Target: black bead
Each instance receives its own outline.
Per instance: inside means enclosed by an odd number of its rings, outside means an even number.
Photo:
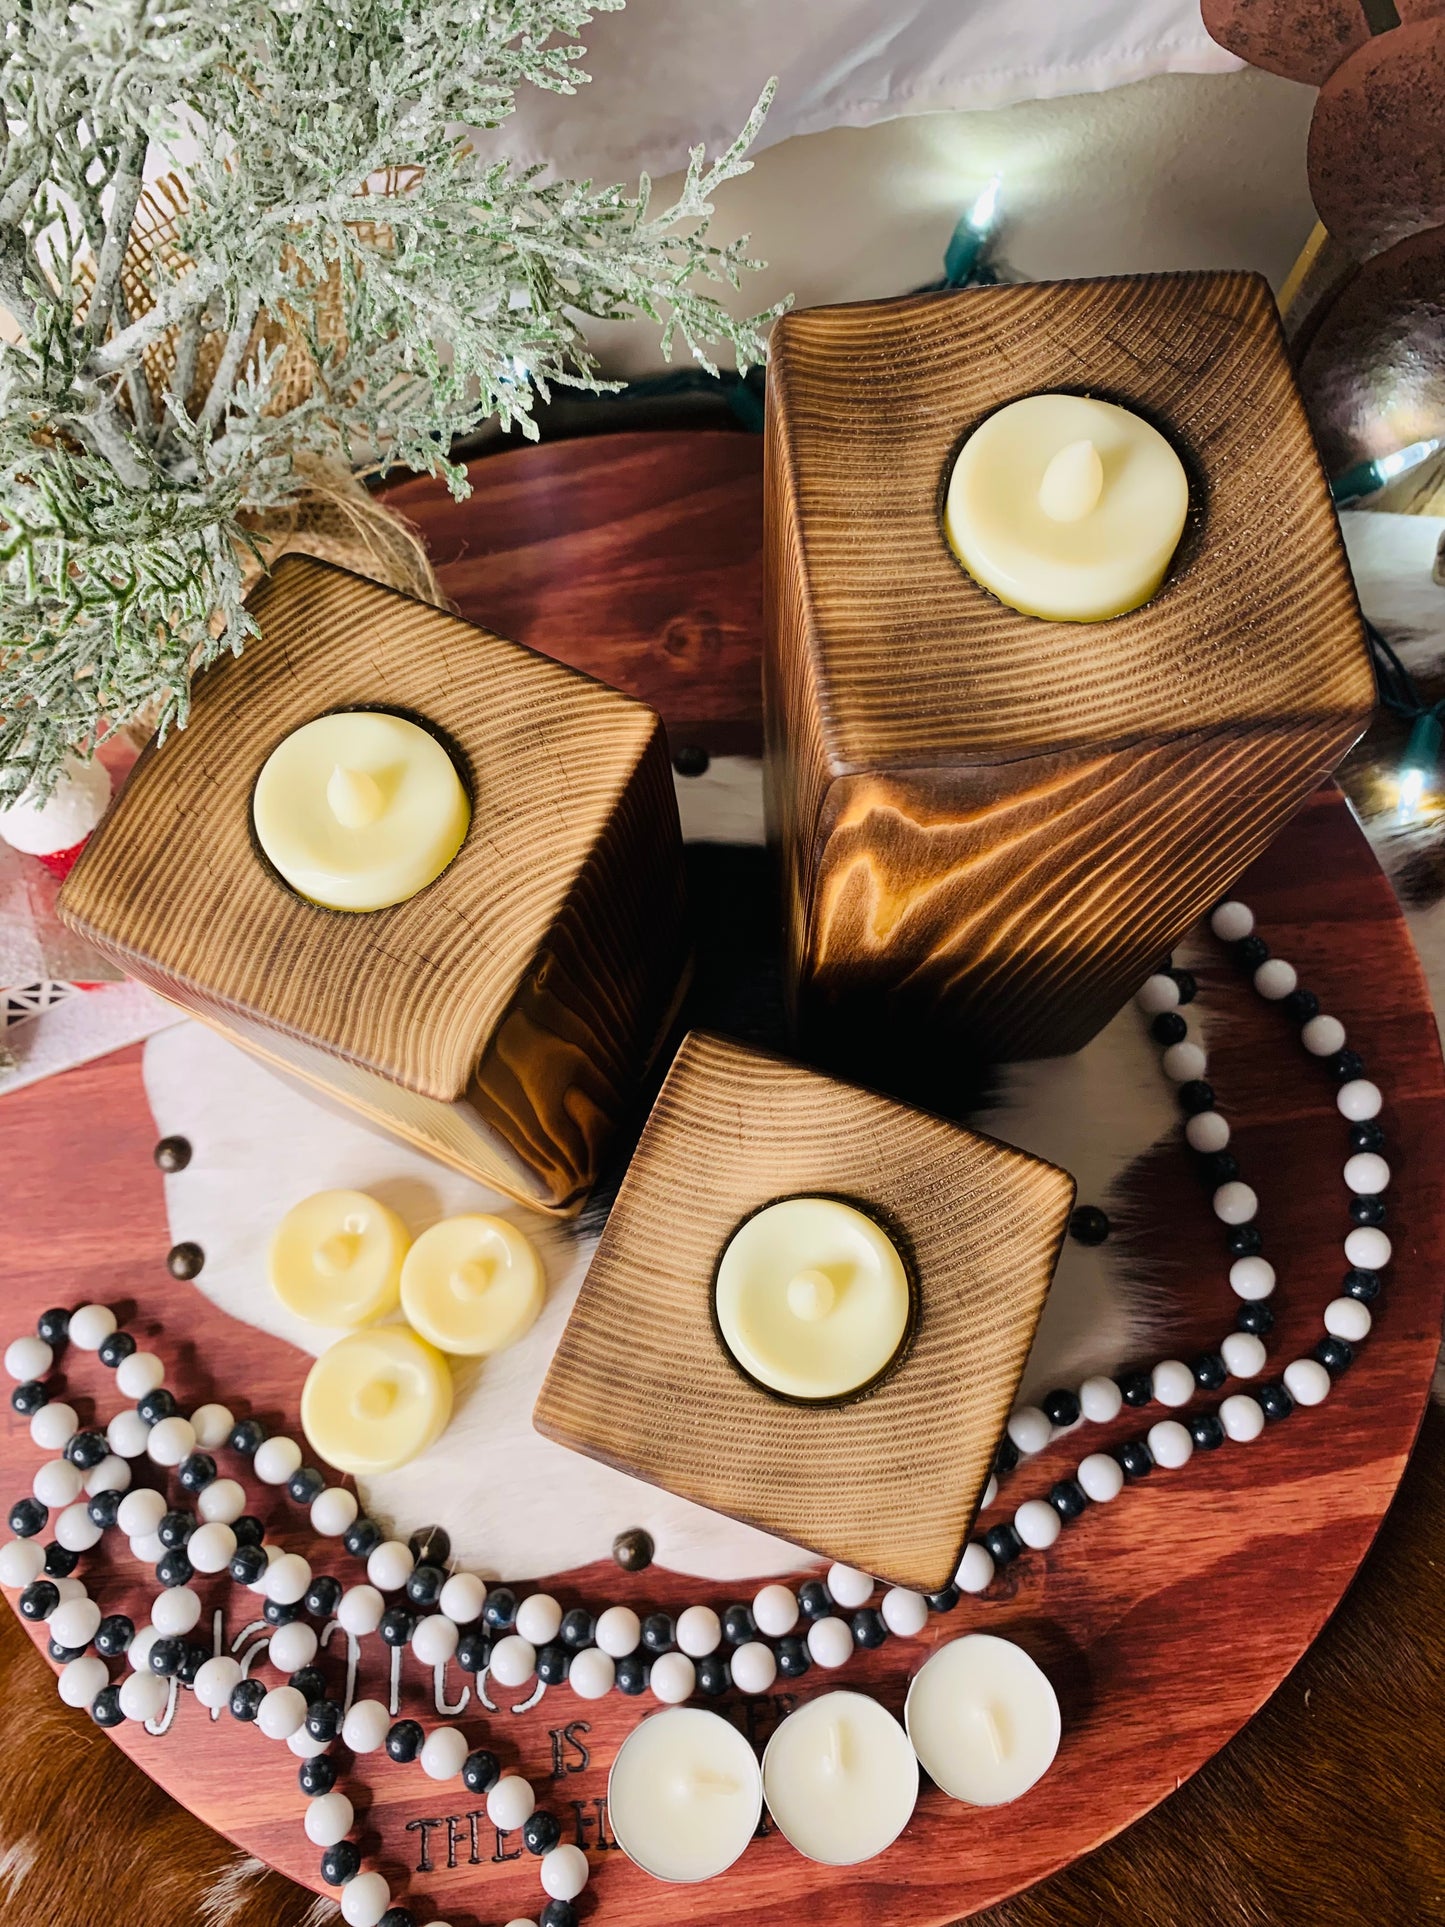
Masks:
[[[722,1629],[724,1638],[735,1647],[754,1640],[757,1632],[756,1623],[750,1608],[746,1604],[737,1603],[726,1608],[722,1616]]]
[[[649,1662],[639,1653],[635,1652],[617,1660],[615,1672],[615,1683],[619,1691],[628,1696],[638,1696],[646,1690],[650,1669]]]
[[[383,1613],[378,1629],[383,1642],[390,1646],[401,1647],[409,1643],[417,1623],[416,1615],[401,1606],[393,1606]]]
[[[319,1701],[325,1697],[326,1686],[324,1677],[319,1669],[314,1664],[299,1669],[289,1677],[288,1684],[300,1693],[309,1707],[313,1701]]]
[[[1153,1395],[1150,1375],[1140,1370],[1119,1375],[1116,1380],[1124,1403],[1132,1407],[1142,1407],[1150,1402]]]
[[[1351,1049],[1343,1049],[1330,1058],[1328,1068],[1338,1082],[1344,1083],[1363,1077],[1365,1070],[1365,1062],[1361,1054]]]
[[[538,1927],[578,1927],[578,1915],[574,1905],[567,1901],[552,1899],[542,1908],[538,1918]]]
[[[1267,1420],[1275,1421],[1286,1418],[1293,1410],[1295,1401],[1281,1382],[1267,1382],[1257,1386],[1251,1394],[1260,1406]]]
[[[228,1703],[231,1715],[240,1722],[249,1723],[255,1721],[261,1701],[265,1698],[267,1689],[262,1681],[250,1677],[240,1680],[232,1690]]]
[[[926,1601],[930,1612],[942,1614],[952,1611],[957,1605],[961,1596],[958,1588],[950,1583],[948,1587],[926,1595]]]
[[[1174,981],[1178,990],[1180,1004],[1185,1005],[1193,1001],[1197,994],[1197,980],[1192,972],[1182,969],[1170,969],[1166,972]]]
[[[328,1575],[314,1576],[304,1598],[306,1614],[322,1620],[329,1619],[334,1613],[342,1595],[342,1587],[338,1580]]]
[[[118,1684],[111,1684],[101,1690],[89,1709],[92,1718],[98,1726],[108,1729],[120,1725],[125,1717],[120,1705],[120,1688]]]
[[[236,1540],[238,1547],[247,1546],[261,1547],[264,1539],[264,1526],[262,1521],[253,1515],[243,1515],[232,1522],[231,1528]]]
[[[1319,999],[1315,994],[1305,988],[1297,988],[1286,996],[1282,1001],[1282,1009],[1294,1021],[1302,1025],[1318,1014],[1320,1007]]]
[[[321,1876],[325,1885],[338,1888],[356,1876],[361,1866],[360,1848],[350,1839],[344,1839],[323,1851],[320,1863]]]
[[[1231,1228],[1226,1239],[1226,1248],[1233,1257],[1241,1257],[1258,1255],[1262,1249],[1263,1240],[1258,1228],[1252,1224],[1246,1224]]]
[[[269,1563],[265,1553],[258,1545],[245,1544],[238,1546],[229,1563],[228,1569],[231,1576],[237,1583],[250,1586],[255,1583],[265,1571]]]
[[[1376,1120],[1368,1120],[1352,1125],[1349,1134],[1350,1148],[1355,1151],[1379,1151],[1383,1149],[1386,1141],[1384,1131]]]
[[[528,1852],[539,1857],[549,1852],[559,1843],[561,1836],[560,1824],[553,1815],[543,1810],[536,1810],[523,1824],[521,1831],[523,1843]]]
[[[391,1726],[386,1737],[385,1745],[388,1756],[397,1764],[409,1764],[415,1759],[423,1743],[424,1733],[419,1723],[411,1719],[400,1719]]]
[[[832,1602],[825,1585],[818,1580],[808,1580],[798,1588],[798,1605],[803,1618],[809,1621],[815,1621],[831,1615]]]
[[[15,1385],[10,1395],[10,1400],[13,1410],[25,1417],[31,1417],[48,1402],[48,1392],[40,1381],[32,1380]]]
[[[1117,1459],[1127,1478],[1133,1480],[1141,1479],[1149,1474],[1154,1466],[1153,1456],[1144,1440],[1132,1440],[1124,1442],[1114,1449],[1113,1455]]]
[[[1354,1360],[1355,1354],[1353,1346],[1346,1341],[1333,1336],[1327,1336],[1313,1347],[1313,1357],[1326,1368],[1332,1378],[1337,1377],[1347,1370]]]
[[[462,1671],[474,1674],[480,1672],[489,1664],[492,1642],[490,1636],[479,1628],[474,1628],[461,1633],[456,1654],[457,1664]]]
[[[184,1547],[196,1529],[198,1522],[193,1514],[183,1509],[172,1509],[164,1515],[158,1526],[156,1535],[165,1548]]]
[[[1222,1424],[1215,1414],[1200,1414],[1186,1421],[1195,1446],[1203,1450],[1214,1450],[1224,1444],[1226,1435]]]
[[[339,1703],[323,1696],[309,1701],[305,1722],[305,1729],[312,1739],[322,1742],[332,1742],[340,1736],[343,1720],[343,1709]]]
[[[193,1279],[199,1274],[205,1264],[205,1255],[201,1246],[193,1241],[184,1241],[172,1247],[167,1256],[167,1269],[174,1278],[185,1281]]]
[[[802,1677],[809,1671],[811,1662],[805,1641],[801,1638],[790,1635],[779,1640],[777,1647],[777,1664],[779,1676],[789,1679]]]
[[[198,1451],[190,1454],[182,1461],[177,1473],[178,1481],[183,1489],[190,1493],[199,1493],[215,1481],[217,1474],[216,1461],[207,1453]]]
[[[1066,1478],[1055,1483],[1048,1494],[1048,1501],[1054,1508],[1063,1522],[1068,1523],[1079,1517],[1087,1507],[1088,1501],[1083,1489],[1074,1478]]]
[[[1243,968],[1252,972],[1268,959],[1270,952],[1268,944],[1256,935],[1250,935],[1236,941],[1230,946],[1236,961]]]
[[[1165,1047],[1184,1041],[1188,1033],[1187,1021],[1172,1010],[1155,1015],[1150,1024],[1150,1034],[1157,1043]]]
[[[994,1470],[997,1475],[1005,1476],[1018,1465],[1020,1456],[1018,1449],[1006,1431],[999,1440],[994,1459]]]
[[[1372,1303],[1378,1298],[1382,1287],[1380,1273],[1375,1270],[1352,1268],[1344,1274],[1343,1289],[1345,1294],[1367,1304]]]
[[[1233,1154],[1227,1151],[1204,1154],[1199,1160],[1199,1168],[1202,1179],[1214,1188],[1238,1178],[1240,1169],[1238,1161]]]
[[[170,1678],[178,1673],[184,1660],[185,1641],[178,1637],[164,1637],[153,1641],[146,1660],[150,1671],[164,1678]]]
[[[466,1790],[472,1794],[483,1795],[495,1785],[500,1776],[500,1763],[494,1753],[484,1749],[478,1749],[469,1754],[463,1764],[461,1776]]]
[[[325,1488],[325,1478],[317,1468],[302,1465],[288,1480],[286,1488],[289,1497],[296,1505],[309,1507]]]
[[[516,1603],[514,1592],[508,1587],[499,1587],[488,1593],[483,1612],[483,1623],[494,1632],[505,1631],[515,1623]]]
[[[359,1559],[367,1559],[384,1538],[381,1529],[371,1518],[362,1515],[356,1519],[343,1535],[343,1545],[348,1553]]]
[[[653,1613],[643,1620],[641,1631],[641,1641],[644,1648],[653,1655],[661,1655],[671,1650],[674,1642],[675,1625],[671,1616],[664,1613]]]
[[[253,1458],[256,1451],[266,1436],[264,1427],[255,1419],[247,1419],[238,1422],[233,1426],[227,1441],[229,1449],[247,1459]]]
[[[866,1606],[857,1610],[851,1615],[850,1624],[855,1645],[866,1650],[872,1650],[882,1645],[887,1637],[887,1628],[879,1610]]]
[[[164,1419],[174,1415],[178,1409],[174,1393],[162,1386],[144,1395],[137,1403],[136,1410],[146,1424],[152,1426]]]
[[[706,1695],[716,1697],[727,1691],[731,1684],[731,1674],[728,1662],[721,1654],[715,1652],[699,1659],[696,1663],[696,1679],[699,1690]]]
[[[408,1577],[405,1588],[406,1596],[411,1603],[422,1608],[431,1608],[437,1604],[446,1581],[447,1574],[436,1566],[424,1564],[415,1566]]]
[[[82,1656],[86,1652],[86,1647],[63,1647],[53,1638],[47,1642],[47,1650],[51,1659],[62,1665]]]
[[[298,1772],[298,1781],[301,1791],[309,1798],[319,1797],[332,1790],[338,1775],[337,1761],[326,1755],[317,1755],[302,1762]]]
[[[52,1542],[45,1547],[44,1572],[52,1578],[67,1578],[74,1572],[79,1562],[80,1554],[73,1550],[62,1546],[57,1542]]]
[[[1204,1353],[1192,1361],[1191,1368],[1196,1384],[1202,1389],[1208,1391],[1217,1390],[1227,1382],[1229,1374],[1222,1357],[1215,1353]]]
[[[1086,1246],[1096,1246],[1106,1241],[1110,1234],[1110,1221],[1102,1209],[1093,1205],[1085,1205],[1074,1210],[1069,1221],[1069,1235],[1077,1242]]]
[[[36,1536],[43,1531],[48,1520],[48,1510],[31,1496],[15,1502],[8,1515],[9,1530],[18,1537],[27,1538]]]
[[[132,1335],[123,1331],[117,1331],[109,1336],[98,1349],[98,1357],[101,1364],[113,1370],[137,1350],[136,1341]]]
[[[267,1598],[262,1607],[262,1617],[269,1626],[280,1626],[293,1623],[303,1616],[304,1609],[302,1601],[284,1603]]]
[[[451,1556],[451,1540],[445,1529],[437,1525],[428,1525],[411,1534],[408,1541],[408,1547],[417,1566],[433,1566],[446,1569]]]
[[[1041,1408],[1054,1426],[1062,1428],[1072,1427],[1082,1416],[1080,1402],[1076,1394],[1070,1390],[1060,1389],[1048,1393],[1041,1401]]]
[[[192,1156],[192,1145],[183,1135],[171,1135],[163,1138],[154,1146],[153,1159],[158,1168],[167,1173],[176,1173],[188,1167]]]
[[[30,1583],[20,1592],[18,1606],[21,1616],[32,1623],[46,1620],[61,1602],[58,1588],[51,1580],[40,1578]]]
[[[571,1655],[566,1646],[556,1642],[545,1645],[537,1651],[535,1664],[536,1676],[544,1685],[556,1685],[564,1682],[570,1669]]]
[[[120,1613],[103,1617],[94,1636],[93,1642],[96,1652],[103,1657],[120,1657],[127,1652],[134,1638],[135,1631],[134,1622],[127,1616]]]
[[[108,1489],[94,1495],[87,1503],[87,1511],[90,1519],[105,1531],[116,1525],[121,1502],[124,1495],[118,1491]]]
[[[1205,1080],[1190,1080],[1177,1087],[1176,1098],[1186,1115],[1195,1115],[1214,1109],[1215,1097],[1212,1087]]]
[[[612,1549],[614,1560],[622,1570],[632,1572],[643,1570],[650,1566],[653,1560],[655,1549],[651,1535],[641,1529],[633,1529],[615,1536]]]
[[[416,1927],[415,1915],[407,1908],[399,1905],[386,1908],[378,1923],[378,1927]]]
[[[1266,1300],[1242,1301],[1236,1314],[1235,1324],[1238,1330],[1262,1337],[1272,1330],[1275,1322],[1274,1315]]]
[[[989,1528],[982,1536],[982,1542],[992,1557],[996,1567],[1006,1566],[1019,1556],[1024,1549],[1022,1539],[1012,1524],[1006,1522]]]
[[[195,1641],[183,1642],[182,1659],[176,1674],[178,1681],[185,1686],[193,1686],[201,1668],[212,1656],[211,1649]]]
[[[43,1312],[37,1320],[36,1330],[41,1339],[54,1349],[64,1344],[68,1336],[70,1317],[69,1311],[63,1308],[52,1308]]]
[[[1387,1212],[1384,1200],[1376,1196],[1356,1196],[1351,1199],[1349,1207],[1349,1216],[1356,1225],[1378,1226],[1386,1222]]]

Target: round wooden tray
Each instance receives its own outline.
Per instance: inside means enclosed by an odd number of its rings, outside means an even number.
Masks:
[[[1337,792],[1322,790],[1241,884],[1270,940],[1344,1021],[1386,1093],[1395,1265],[1369,1346],[1324,1407],[1144,1484],[1070,1528],[1053,1554],[1022,1559],[999,1590],[826,1678],[815,1670],[790,1690],[801,1699],[837,1683],[865,1686],[898,1710],[908,1678],[934,1643],[974,1626],[1018,1637],[1052,1674],[1062,1699],[1066,1738],[1054,1771],[1021,1803],[991,1812],[960,1808],[927,1789],[906,1835],[882,1860],[853,1869],[819,1869],[767,1836],[724,1879],[696,1890],[658,1886],[624,1860],[605,1829],[605,1776],[619,1741],[648,1706],[617,1697],[587,1706],[561,1687],[523,1714],[461,1712],[461,1724],[523,1770],[595,1858],[588,1908],[616,1922],[749,1921],[801,1903],[818,1920],[921,1927],[963,1916],[1041,1877],[1125,1827],[1193,1772],[1251,1716],[1311,1641],[1347,1585],[1395,1488],[1419,1422],[1438,1345],[1445,1257],[1445,1081],[1428,998],[1391,893]],[[756,482],[756,444],[725,435],[688,437],[697,493],[721,508],[723,534],[665,561],[667,514],[647,499],[668,462],[647,436],[492,457],[488,473],[529,462],[562,521],[522,542],[501,517],[484,525],[500,556],[471,556],[448,578],[464,612],[626,683],[629,650],[657,681],[657,641],[674,632],[707,669],[731,650],[735,672],[678,705],[662,704],[681,740],[743,750],[757,719],[735,676],[751,647],[756,550],[745,525]],[[293,1430],[305,1358],[222,1314],[164,1271],[167,1225],[136,1050],[15,1094],[0,1106],[0,1145],[12,1207],[0,1225],[9,1336],[46,1305],[100,1296],[166,1357],[183,1403],[216,1396]],[[1237,985],[1222,964],[1207,971],[1204,995],[1230,1018],[1213,1047],[1212,1070],[1282,1266],[1272,1355],[1282,1361],[1311,1345],[1341,1269],[1343,1131],[1324,1074],[1289,1043],[1284,1021]],[[363,1846],[394,1884],[458,1927],[537,1913],[536,1868],[483,1820],[477,1801],[371,1757],[357,1768]],[[116,1741],[186,1806],[257,1856],[316,1887],[318,1852],[304,1840],[293,1756],[183,1700],[172,1730],[158,1739],[125,1726]],[[1170,1348],[1188,1358],[1228,1327],[1231,1303],[1208,1203],[1176,1149],[1166,1147],[1130,1174],[1140,1244],[1169,1300]],[[546,1580],[565,1604],[613,1599],[661,1607],[746,1593],[654,1572],[628,1577],[606,1561]],[[633,512],[583,527],[576,474],[607,449],[613,487],[632,464]],[[334,1545],[321,1551],[285,1501],[247,1486],[286,1544],[346,1578],[356,1569]],[[0,1427],[0,1471],[7,1494],[26,1488],[36,1460],[22,1421],[8,1410]],[[1079,1456],[1071,1439],[1009,1481],[1009,1502],[1043,1489]],[[719,1703],[761,1742],[789,1698]],[[125,1558],[114,1566],[105,1606],[145,1612],[140,1572]],[[224,1604],[227,1640],[254,1618],[253,1597],[207,1581],[207,1606]],[[402,1708],[432,1716],[430,1682],[405,1669]],[[90,1359],[67,1390],[83,1411],[107,1377]],[[587,569],[637,587],[607,605],[587,595]],[[385,1664],[368,1652],[356,1692],[385,1694]],[[1098,1440],[1139,1430],[1134,1416]]]

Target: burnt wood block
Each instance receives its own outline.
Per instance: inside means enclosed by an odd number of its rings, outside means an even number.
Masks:
[[[764,680],[769,820],[784,876],[789,986],[803,1039],[831,1062],[1000,1060],[1073,1051],[1093,1037],[1200,913],[1229,886],[1358,736],[1375,700],[1362,624],[1335,517],[1266,284],[1254,274],[1212,272],[980,289],[806,311],[785,316],[773,332],[767,413]],[[987,415],[1019,397],[1054,389],[1090,394],[1136,411],[1170,439],[1190,476],[1190,518],[1163,587],[1139,610],[1096,624],[1049,622],[1004,607],[965,572],[943,534],[941,506],[958,447]]]
[[[62,891],[60,914],[131,973],[269,1062],[312,1083],[441,1161],[544,1212],[570,1214],[588,1193],[611,1128],[630,1105],[678,1000],[687,958],[681,839],[662,726],[651,709],[581,674],[433,608],[309,558],[285,557],[249,600],[262,634],[200,677],[186,729],[146,752]],[[327,711],[355,708],[391,709],[431,728],[448,747],[472,795],[471,827],[451,866],[405,903],[359,915],[321,908],[294,894],[260,854],[251,825],[251,792],[270,751],[297,726]]]
[[[542,1434],[644,1480],[891,1582],[929,1593],[950,1584],[984,1488],[1054,1270],[1075,1193],[1071,1178],[1046,1162],[873,1092],[697,1031],[686,1038],[660,1091],[536,1403],[533,1423]],[[794,1403],[774,1395],[743,1372],[718,1336],[712,1307],[716,1267],[733,1232],[762,1206],[790,1196],[827,1194],[842,1198],[878,1221],[902,1254],[915,1296],[912,1336],[889,1371],[859,1396],[831,1404]]]

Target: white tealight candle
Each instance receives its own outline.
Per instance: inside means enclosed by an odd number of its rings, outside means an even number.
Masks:
[[[788,1714],[769,1742],[763,1757],[763,1789],[769,1813],[783,1835],[805,1857],[829,1865],[849,1865],[876,1857],[898,1837],[914,1811],[919,1783],[918,1761],[903,1728],[877,1701],[855,1692],[833,1691]]]
[[[1179,543],[1188,509],[1188,482],[1181,460],[1166,439],[1141,417],[1117,405],[1073,394],[1041,394],[1015,401],[985,419],[964,442],[950,479],[944,513],[946,537],[976,581],[1014,609],[1048,619],[1093,622],[1122,614],[1146,602],[1157,590]]]
[[[927,1661],[912,1682],[905,1707],[906,1729],[923,1768],[944,1793],[974,1806],[995,1806],[1017,1799],[1040,1779],[1056,1757],[1061,1729],[1058,1699],[1045,1674],[1019,1646],[994,1636],[971,1633],[944,1645]]]
[[[896,1247],[872,1219],[848,1204],[827,1197],[796,1197],[768,1206],[746,1221],[729,1241],[719,1265],[714,1296],[718,1326],[726,1346],[750,1376],[781,1395],[804,1400],[840,1398],[867,1385],[891,1364],[908,1330],[911,1308],[909,1277]]]
[[[756,1830],[762,1809],[762,1777],[755,1755],[743,1736],[717,1714],[694,1707],[674,1707],[646,1718],[626,1738],[612,1767],[607,1794],[609,1823],[617,1842],[629,1858],[658,1880],[693,1884],[719,1875],[740,1857]]]

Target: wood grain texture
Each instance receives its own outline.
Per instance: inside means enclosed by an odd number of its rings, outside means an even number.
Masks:
[[[991,1059],[1053,1054],[1086,1040],[1121,1005],[1148,965],[1127,932],[1149,925],[1169,946],[1252,850],[1258,850],[1361,729],[1374,701],[1359,614],[1332,509],[1266,285],[1247,273],[1210,273],[987,289],[802,312],[779,323],[769,372],[764,675],[770,826],[782,856],[791,981],[804,1037],[846,1042],[846,1029],[826,1021],[852,960],[870,984],[871,1009],[896,1032],[889,1047],[933,1054],[941,1021],[962,1050]],[[960,568],[943,535],[939,508],[954,453],[978,421],[1013,398],[1049,389],[1092,392],[1136,410],[1166,432],[1191,474],[1191,512],[1179,553],[1159,594],[1143,608],[1103,624],[1046,623],[1002,606]],[[844,951],[835,898],[840,869],[856,882],[859,807],[875,839],[868,890],[885,899],[883,921],[913,929],[891,949],[898,999],[878,998],[880,945]],[[999,855],[1017,877],[1012,914],[980,937],[972,883],[947,856],[950,829],[984,849],[1033,816],[1026,845]],[[1107,796],[1089,804],[1090,840],[1058,839],[1045,796],[1088,753],[1112,759]],[[1077,904],[1072,948],[1099,951],[1086,1001],[1072,973],[1039,970],[1061,896]],[[1001,972],[1032,986],[1005,1017],[971,987]],[[837,823],[851,826],[846,854],[831,847]],[[1149,809],[1132,797],[1131,758]]]
[[[262,636],[201,678],[187,730],[145,755],[60,897],[63,917],[137,976],[267,1057],[456,1166],[542,1210],[574,1210],[592,1183],[611,1128],[631,1101],[675,1001],[686,955],[680,836],[662,732],[656,714],[621,694],[444,613],[308,559],[287,557],[251,598]],[[451,746],[473,794],[472,825],[456,859],[437,881],[402,905],[359,916],[329,911],[298,898],[263,861],[250,826],[250,794],[267,755],[297,725],[333,708],[389,706],[431,724]]]
[[[1074,1181],[1048,1163],[893,1101],[733,1043],[694,1031],[681,1046],[640,1140],[537,1402],[533,1421],[542,1434],[650,1482],[890,1582],[930,1594],[950,1584],[1025,1362],[1072,1208]],[[915,1288],[915,1328],[908,1348],[880,1383],[853,1402],[805,1407],[778,1399],[744,1375],[717,1336],[712,1312],[715,1271],[730,1236],[758,1209],[783,1197],[820,1194],[844,1197],[882,1225],[903,1255]],[[913,1497],[900,1507],[900,1483]]]

